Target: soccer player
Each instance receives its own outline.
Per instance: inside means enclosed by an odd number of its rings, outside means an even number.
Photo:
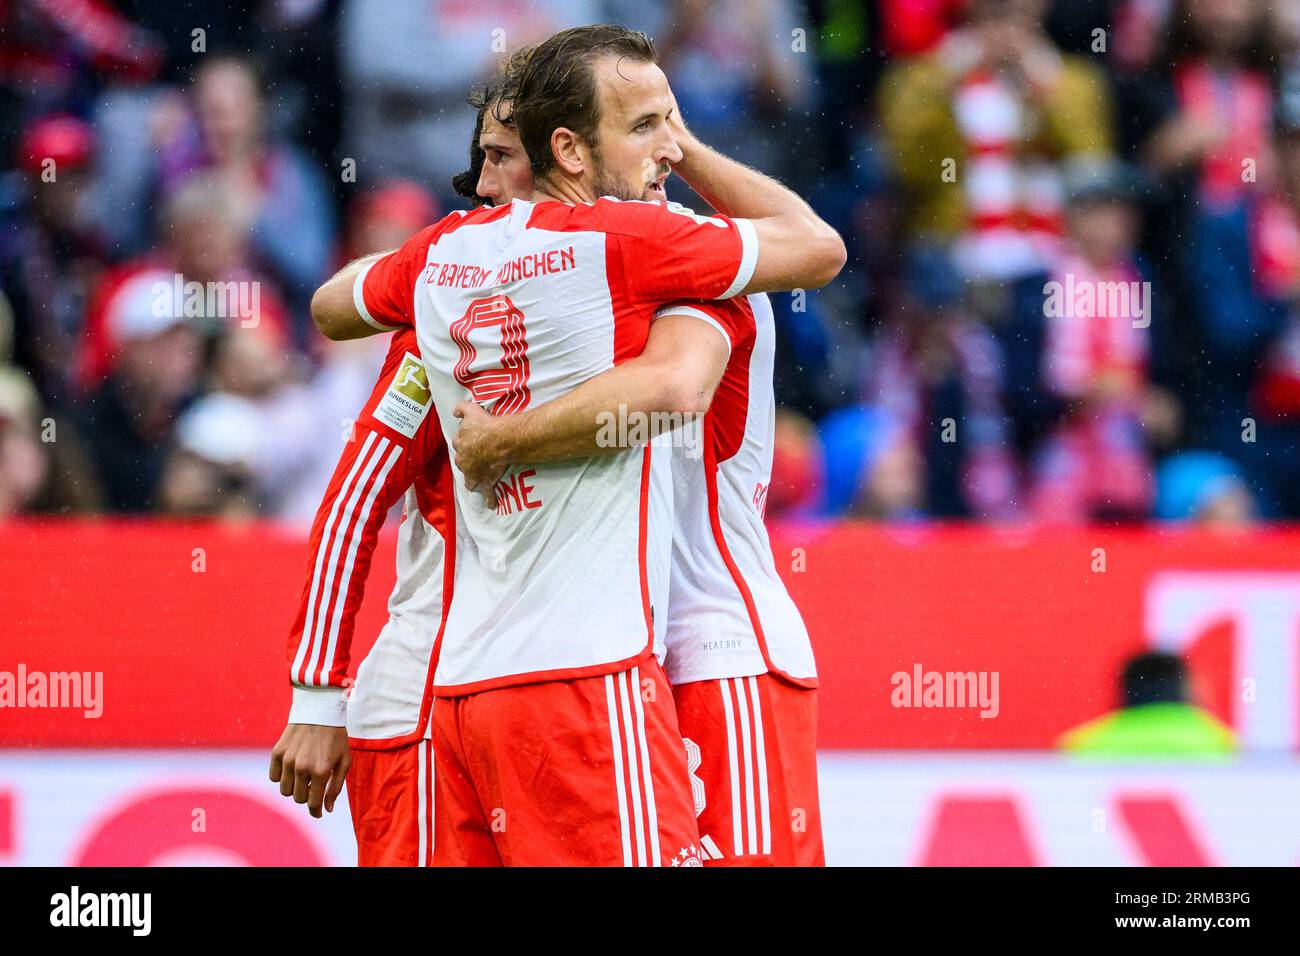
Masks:
[[[368,401],[357,416],[313,524],[308,575],[287,649],[294,697],[285,731],[273,750],[270,775],[283,794],[307,804],[314,817],[333,807],[346,778],[360,865],[430,865],[432,858],[431,668],[433,645],[454,586],[455,550],[448,510],[454,504],[446,443],[431,410],[428,382],[413,328],[394,331],[383,369]],[[454,178],[454,188],[471,199],[479,187],[499,200],[532,193],[532,175],[518,138],[489,114],[527,53],[519,51],[498,80],[470,98],[478,113],[469,171]],[[389,619],[360,668],[355,686],[346,688],[354,627],[378,534],[388,512],[401,499],[404,517],[398,533],[397,583],[389,599]]]
[[[673,303],[667,312],[695,311],[715,330],[710,352],[720,369],[720,380],[712,379],[705,416],[678,426],[673,450],[674,534],[665,663],[693,773],[700,783],[695,796],[702,842],[708,858],[724,865],[820,865],[824,864],[816,773],[816,670],[806,628],[778,573],[762,517],[771,474],[775,405],[772,383],[775,338],[772,312],[766,296],[756,295],[723,302]],[[643,354],[588,382],[559,399],[517,415],[496,417],[467,401],[455,411],[464,420],[454,440],[454,461],[470,486],[489,488],[509,463],[557,461],[613,451],[611,422],[627,422],[652,436],[664,379],[677,373],[681,360],[672,347],[662,347],[653,330]]]
[[[428,688],[433,644],[452,593],[455,553],[452,486],[446,444],[432,411],[427,374],[412,332],[394,335],[378,382],[354,424],[315,519],[311,535],[309,573],[288,644],[293,694],[287,728],[273,751],[270,778],[317,816],[332,808],[347,776],[360,864],[415,865],[428,861],[432,833],[429,823],[431,766],[428,741],[431,698]],[[356,685],[347,693],[350,642],[379,530],[391,508],[402,500],[403,519],[398,532],[397,583],[389,600],[389,619],[359,669]]]
[[[434,750],[438,801],[434,862],[688,864],[698,861],[694,815],[676,720],[655,652],[666,609],[668,473],[647,447],[575,462],[511,470],[494,514],[456,490],[459,556],[456,592],[435,649]],[[687,180],[709,191],[715,181],[735,180],[766,214],[749,221],[687,216],[660,205],[663,179],[683,158],[668,127],[672,97],[646,38],[618,27],[592,27],[558,34],[535,50],[521,78],[514,114],[535,173],[534,196],[493,210],[453,214],[381,260],[346,268],[316,294],[312,312],[323,332],[337,339],[414,323],[443,431],[450,433],[453,407],[469,396],[503,414],[557,397],[640,351],[657,307],[676,297],[728,298],[743,291],[816,286],[828,281],[843,263],[843,242],[799,200],[774,181],[702,149]],[[597,198],[602,195],[655,200],[650,205]],[[692,411],[700,397],[692,393],[677,404]]]
[[[705,383],[704,418],[679,422],[673,452],[674,530],[665,663],[693,776],[701,782],[695,795],[702,845],[709,860],[725,865],[820,865],[824,863],[816,773],[816,671],[806,627],[777,572],[763,517],[772,465],[775,401],[773,386],[775,335],[772,310],[765,294],[716,302],[674,303],[662,312],[697,316],[711,328],[712,340],[700,342],[698,382]],[[611,422],[640,428],[643,435],[654,435],[656,416],[666,411],[662,384],[687,377],[677,345],[656,322],[642,354],[589,381],[559,399],[516,415],[494,416],[468,401],[454,411],[463,421],[453,441],[454,460],[469,486],[484,489],[490,499],[495,482],[510,463],[555,461],[613,452]],[[682,126],[677,139],[685,153],[699,146]]]

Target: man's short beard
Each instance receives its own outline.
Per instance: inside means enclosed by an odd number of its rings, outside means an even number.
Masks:
[[[609,196],[624,201],[645,200],[645,187],[638,193],[632,192],[625,183],[610,175],[598,149],[593,143],[592,148],[592,159],[594,168],[593,179],[593,189],[597,198],[605,196]]]

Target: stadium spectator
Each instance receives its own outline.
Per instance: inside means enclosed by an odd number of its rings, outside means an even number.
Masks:
[[[175,516],[244,519],[256,517],[261,509],[254,487],[253,475],[260,449],[264,442],[264,424],[251,404],[229,396],[209,395],[197,401],[179,420],[175,444],[167,457],[160,480],[158,495],[159,510]]]
[[[270,324],[246,327],[226,324],[210,343],[211,361],[204,392],[186,411],[177,424],[175,447],[165,468],[160,495],[161,508],[169,513],[278,518],[299,493],[300,485],[314,475],[313,466],[321,454],[337,453],[337,443],[347,438],[339,423],[322,418],[320,391],[308,379],[303,356],[289,348],[282,332]]]
[[[810,104],[811,89],[807,58],[794,50],[794,30],[801,25],[792,0],[670,0],[665,32],[656,40],[662,66],[673,78],[673,92],[694,133],[710,145],[741,161],[786,178],[790,177],[792,153],[786,118]],[[679,183],[679,199],[687,201],[690,193]]]
[[[339,265],[356,258],[396,248],[418,230],[442,217],[444,213],[428,190],[411,181],[398,179],[386,182],[364,193],[355,200],[349,211],[345,253]]]
[[[852,515],[900,519],[917,517],[923,500],[922,480],[911,442],[907,440],[903,430],[887,411],[864,404],[854,404],[832,412],[818,424],[819,436],[824,458],[824,492],[820,510],[827,518]]]
[[[307,369],[300,354],[292,350],[274,326],[262,325],[246,328],[228,324],[214,342],[207,394],[199,400],[195,413],[213,415],[203,426],[214,430],[227,421],[237,431],[247,422],[259,423],[249,440],[254,453],[237,461],[245,476],[248,492],[267,517],[276,517],[313,462],[327,449],[338,450],[329,438],[342,432],[337,423],[322,421],[318,405],[319,397],[308,382]],[[220,414],[203,411],[206,405],[216,405]],[[233,464],[217,458],[221,464]]]
[[[1016,340],[1010,348],[1036,352],[1033,342],[1042,341],[1030,377],[1016,380],[1017,408],[1026,420],[1022,432],[1045,426],[1042,445],[1035,449],[1030,508],[1042,520],[1071,523],[1110,519],[1140,520],[1148,514],[1152,496],[1152,444],[1169,445],[1178,422],[1174,398],[1152,384],[1150,371],[1152,314],[1157,296],[1135,257],[1139,218],[1135,204],[1136,185],[1129,170],[1111,160],[1075,165],[1067,176],[1067,239],[1059,261],[1047,274],[1038,296],[1024,296],[1022,310],[1013,326]],[[1024,372],[1025,359],[1015,362],[1016,372]]]
[[[1189,433],[1193,443],[1223,449],[1225,416],[1231,416],[1240,372],[1236,355],[1218,352],[1214,327],[1205,323],[1205,288],[1219,273],[1216,233],[1224,221],[1243,214],[1243,205],[1274,175],[1269,129],[1274,94],[1270,83],[1264,5],[1254,0],[1176,0],[1151,70],[1118,79],[1122,140],[1156,185],[1143,246],[1172,302],[1171,316],[1177,333],[1168,346],[1177,353],[1181,398],[1187,411]],[[1243,414],[1235,415],[1238,431]]]
[[[895,316],[879,333],[865,361],[863,400],[885,411],[904,431],[924,469],[924,508],[931,517],[960,517],[1011,518],[1016,509],[1018,480],[1002,398],[1002,358],[999,346],[987,327],[971,318],[964,304],[965,284],[946,249],[922,248],[911,254],[906,272],[906,287]]]
[[[50,461],[38,437],[38,418],[39,400],[35,390],[23,373],[11,367],[0,368],[0,519],[29,510],[35,502],[48,476]]]
[[[1192,280],[1192,299],[1198,330],[1212,356],[1201,390],[1205,398],[1197,438],[1204,446],[1237,459],[1245,466],[1247,479],[1269,515],[1300,515],[1300,496],[1293,477],[1300,468],[1300,319],[1295,312],[1300,303],[1300,90],[1284,96],[1278,103],[1276,149],[1279,160],[1275,182],[1262,183],[1237,203],[1223,208],[1201,210],[1189,252]]]
[[[104,276],[90,301],[84,340],[78,362],[80,387],[87,389],[100,381],[109,369],[116,346],[111,315],[119,299],[147,273],[149,286],[161,300],[160,308],[195,320],[196,332],[213,337],[227,324],[245,327],[266,324],[288,334],[288,313],[272,283],[250,263],[245,234],[223,183],[206,175],[195,175],[167,199],[160,214],[160,242],[148,254],[122,264]]]
[[[195,51],[186,16],[162,0],[141,0],[123,17],[97,5],[84,23],[63,3],[0,10],[8,57],[0,66],[0,143],[10,163],[0,173],[0,286],[18,326],[12,361],[29,377],[61,437],[47,449],[52,475],[31,508],[85,510],[114,482],[76,457],[78,424],[119,360],[113,315],[162,280],[256,287],[260,299],[253,334],[231,315],[202,308],[187,321],[201,345],[189,389],[286,410],[311,405],[302,433],[343,436],[381,357],[370,343],[325,344],[306,327],[305,293],[338,262],[393,246],[461,200],[444,197],[449,175],[464,166],[464,91],[518,45],[571,22],[629,22],[655,35],[686,118],[703,137],[770,171],[787,173],[849,243],[851,264],[831,288],[773,298],[778,338],[777,403],[818,423],[816,440],[794,428],[783,435],[767,507],[773,518],[808,512],[801,490],[822,482],[816,511],[890,518],[1040,516],[1077,519],[1150,516],[1152,477],[1164,456],[1191,448],[1229,457],[1261,518],[1300,518],[1300,200],[1300,20],[1293,5],[1244,0],[1121,0],[1073,9],[1059,0],[909,0],[878,5],[736,0],[570,0],[440,4],[432,13],[416,2],[239,3],[208,18],[205,51]],[[1101,374],[1075,360],[1104,315],[1048,319],[1043,310],[1048,281],[1131,282],[1152,281],[1150,328],[1129,329],[1105,363],[1130,346],[1141,359],[1135,376]],[[263,514],[307,522],[336,448],[327,440],[306,460],[286,441],[282,460],[297,463],[283,484],[254,469],[249,487]],[[1120,143],[1152,184],[1138,197],[1065,202],[1066,173],[1109,168],[1112,112],[1102,70],[1114,81]],[[936,246],[951,249],[966,285],[956,298],[944,292],[952,266],[916,268]],[[1109,265],[1088,249],[1108,233],[1124,248]],[[1107,27],[1105,52],[1095,49],[1092,21]],[[355,159],[356,182],[338,176],[341,159]],[[42,182],[43,159],[55,160],[55,179]],[[956,441],[942,441],[945,418],[956,424]],[[1129,235],[1145,230],[1138,256]]]
[[[596,0],[481,0],[477,2],[432,4],[419,0],[347,0],[340,18],[341,66],[346,100],[345,129],[346,157],[355,160],[359,183],[402,177],[432,186],[448,207],[454,204],[448,180],[465,166],[465,146],[473,130],[474,112],[465,110],[465,91],[484,79],[510,51],[538,41],[563,28],[601,21]]]
[[[1055,164],[1062,159],[1108,153],[1111,144],[1109,95],[1102,75],[1087,61],[1057,52],[1043,29],[1044,4],[1038,0],[972,0],[966,26],[954,32],[932,53],[899,62],[883,77],[879,93],[881,121],[911,216],[908,229],[914,236],[957,241],[957,257],[965,273],[973,278],[1012,279],[1043,267],[1055,249],[1061,225],[1060,190]]]
[[[105,510],[98,478],[75,427],[64,408],[56,409],[43,401],[27,370],[12,361],[15,341],[14,312],[7,297],[0,290],[0,487],[0,520],[7,514],[28,513],[91,514]]]
[[[1192,523],[1214,528],[1235,528],[1252,523],[1257,515],[1257,508],[1240,468],[1226,456],[1204,451],[1185,451],[1171,456],[1162,463],[1157,471],[1155,517],[1163,521]]]
[[[1116,64],[1116,73],[1131,75],[1139,74],[1150,66],[1161,45],[1163,33],[1167,26],[1174,0],[1120,0],[1114,7],[1114,27],[1107,52]]]
[[[50,2],[13,2],[0,3],[0,35],[3,53],[0,57],[0,155],[9,155],[20,131],[31,121],[47,114],[77,109],[91,93],[96,83],[108,78],[135,84],[155,76],[164,63],[164,49],[159,35],[128,20],[108,3]]]
[[[352,417],[369,396],[389,344],[385,335],[337,343],[320,338],[314,351],[320,366],[308,385],[312,422],[302,426],[306,434],[315,436],[306,449],[307,455],[292,472],[288,473],[270,513],[294,527],[309,529],[336,462],[339,442],[350,439]],[[442,216],[430,192],[407,180],[393,180],[361,194],[354,202],[346,218],[348,229],[339,263],[396,248],[419,229]]]
[[[1267,164],[1269,151],[1268,130],[1273,96],[1267,76],[1259,67],[1270,46],[1265,37],[1265,7],[1256,0],[1177,0],[1153,73],[1144,73],[1121,87],[1126,95],[1122,115],[1128,142],[1138,146],[1148,169],[1167,182],[1184,175],[1191,181],[1177,190],[1214,209],[1233,204],[1245,194],[1252,179],[1243,175],[1243,160]]]
[[[1232,730],[1192,701],[1189,677],[1184,661],[1176,655],[1160,652],[1149,652],[1136,655],[1125,663],[1120,680],[1121,702],[1119,709],[1073,729],[1060,738],[1059,747],[1080,757],[1147,759],[1159,758],[1188,759],[1222,758],[1236,752],[1237,744]]]
[[[803,415],[786,409],[778,409],[774,427],[772,476],[768,487],[755,490],[755,505],[766,518],[776,519],[807,518],[813,515],[824,496],[823,454],[815,424]]]
[[[143,273],[120,290],[106,315],[108,337],[116,346],[105,380],[77,405],[78,432],[83,436],[104,487],[106,502],[116,512],[141,512],[155,509],[157,488],[173,435],[177,416],[199,386],[201,366],[201,339],[186,318],[170,309],[157,308],[158,297],[154,290],[155,274]]]
[[[228,215],[246,235],[246,244],[254,262],[276,280],[294,315],[305,315],[311,294],[327,273],[333,241],[333,212],[323,175],[294,144],[268,137],[266,107],[260,74],[250,59],[221,54],[203,61],[197,71],[192,89],[194,121],[179,123],[160,153],[161,187],[167,196],[200,170],[220,185]],[[306,319],[299,323],[300,342],[306,340]]]
[[[88,297],[102,273],[108,253],[92,207],[92,178],[96,144],[92,127],[72,115],[58,114],[32,122],[23,134],[16,159],[21,174],[22,206],[0,234],[0,285],[15,311],[16,323],[16,361],[29,370],[46,401],[64,399],[74,383],[75,369],[69,361],[82,337]]]
[[[897,57],[923,54],[938,46],[960,15],[962,4],[959,0],[881,0],[884,45],[891,55]]]

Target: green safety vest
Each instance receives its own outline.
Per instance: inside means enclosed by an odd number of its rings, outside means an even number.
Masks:
[[[1235,753],[1237,745],[1233,731],[1215,717],[1192,704],[1171,702],[1146,704],[1114,711],[1079,726],[1062,735],[1058,742],[1062,749],[1078,756],[1112,758],[1220,758]]]

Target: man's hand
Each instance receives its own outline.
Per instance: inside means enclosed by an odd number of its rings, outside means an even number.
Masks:
[[[272,782],[279,783],[281,795],[292,796],[296,803],[306,803],[312,817],[322,818],[322,810],[333,812],[336,800],[342,790],[351,759],[346,728],[290,723],[273,749],[269,777]]]
[[[672,167],[693,190],[722,215],[749,220],[758,240],[758,257],[743,293],[824,287],[839,273],[848,258],[843,240],[805,201],[779,182],[708,148],[689,132],[673,96],[671,113],[665,123],[680,149],[682,158]]]
[[[453,410],[454,416],[462,421],[452,443],[455,463],[464,476],[466,489],[480,492],[489,508],[496,509],[495,486],[510,465],[503,457],[498,440],[500,420],[474,402],[462,401]]]
[[[666,120],[667,127],[685,153],[688,147],[694,144],[694,138],[687,128],[674,94],[670,91],[671,111]]]

